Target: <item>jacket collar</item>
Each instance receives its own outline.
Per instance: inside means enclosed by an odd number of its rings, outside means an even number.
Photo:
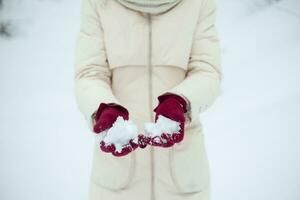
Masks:
[[[117,0],[117,2],[128,8],[133,10],[138,11],[145,13],[152,14],[160,14],[164,12],[166,12],[177,5],[178,3],[182,1],[183,0]]]

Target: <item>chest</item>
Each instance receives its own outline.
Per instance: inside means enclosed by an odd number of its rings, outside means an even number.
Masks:
[[[101,21],[101,25],[103,29],[105,46],[108,60],[111,68],[126,65],[172,65],[186,69],[193,41],[193,37],[201,4],[201,1],[197,0],[183,0],[182,2],[168,12],[158,15],[150,15],[128,9],[114,1],[108,1],[104,7],[99,7],[99,17]]]

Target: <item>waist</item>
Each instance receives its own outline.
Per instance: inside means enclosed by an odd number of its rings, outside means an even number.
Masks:
[[[112,69],[112,89],[114,94],[121,104],[128,109],[130,119],[134,121],[138,126],[138,128],[143,128],[143,124],[146,122],[154,122],[154,115],[153,110],[158,104],[157,97],[167,91],[181,83],[185,79],[186,71],[181,68],[174,66],[160,65],[156,65],[151,67],[145,66],[123,66],[116,68]],[[199,127],[201,123],[196,123],[187,128],[192,130],[194,126]]]

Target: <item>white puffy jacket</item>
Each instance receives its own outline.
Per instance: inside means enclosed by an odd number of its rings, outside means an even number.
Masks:
[[[89,197],[90,200],[118,200],[122,199],[165,200],[207,200],[209,196],[209,169],[204,144],[204,139],[199,114],[211,106],[220,93],[221,74],[220,65],[220,50],[218,38],[214,23],[216,7],[214,0],[184,0],[167,12],[156,15],[152,15],[132,10],[113,0],[109,0],[105,3],[101,0],[82,0],[81,23],[75,54],[75,96],[79,109],[85,118],[91,132],[94,123],[93,116],[101,102],[112,102],[120,104],[128,109],[130,114],[130,119],[136,123],[141,133],[145,122],[150,122],[154,120],[153,109],[158,105],[157,97],[165,92],[171,92],[183,96],[188,101],[189,107],[185,129],[185,137],[182,142],[170,148],[163,148],[148,146],[144,149],[138,149],[127,156],[121,157],[115,157],[111,154],[101,152],[97,143],[95,147]]]

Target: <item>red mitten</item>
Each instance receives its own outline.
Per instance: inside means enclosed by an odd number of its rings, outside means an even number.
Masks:
[[[120,105],[113,103],[101,103],[96,113],[95,118],[96,123],[95,124],[93,128],[93,129],[96,134],[106,134],[106,130],[107,132],[113,125],[116,121],[118,117],[122,117],[125,121],[129,119],[129,115],[128,110]],[[116,147],[113,143],[109,144],[106,143],[105,140],[101,140],[100,145],[100,149],[105,152],[110,153],[111,153],[115,156],[124,156],[134,150],[138,147],[137,143],[133,142],[133,140],[129,140],[127,144],[121,147],[121,151],[117,151]],[[117,134],[122,134],[122,132],[121,132]],[[103,136],[105,139],[105,135]]]
[[[99,106],[95,116],[95,120],[96,122],[93,128],[95,133],[99,133],[107,129],[112,127],[113,124],[116,120],[118,116],[120,116],[127,120],[129,119],[129,115],[128,110],[120,105],[114,103],[110,103],[106,104],[107,103],[101,103]]]
[[[179,128],[178,132],[176,132],[168,133],[164,132],[160,135],[156,135],[154,138],[152,135],[150,140],[148,140],[148,144],[155,146],[168,147],[169,147],[183,140],[184,136],[185,117],[184,115],[186,111],[187,113],[187,103],[181,96],[171,93],[166,93],[158,97],[159,102],[158,106],[154,109],[155,114],[156,112],[155,119],[156,124],[157,123],[158,127],[164,127],[169,126],[177,122],[178,126],[179,124]],[[165,125],[164,123],[169,123],[169,125]],[[162,131],[165,128],[161,128]]]

